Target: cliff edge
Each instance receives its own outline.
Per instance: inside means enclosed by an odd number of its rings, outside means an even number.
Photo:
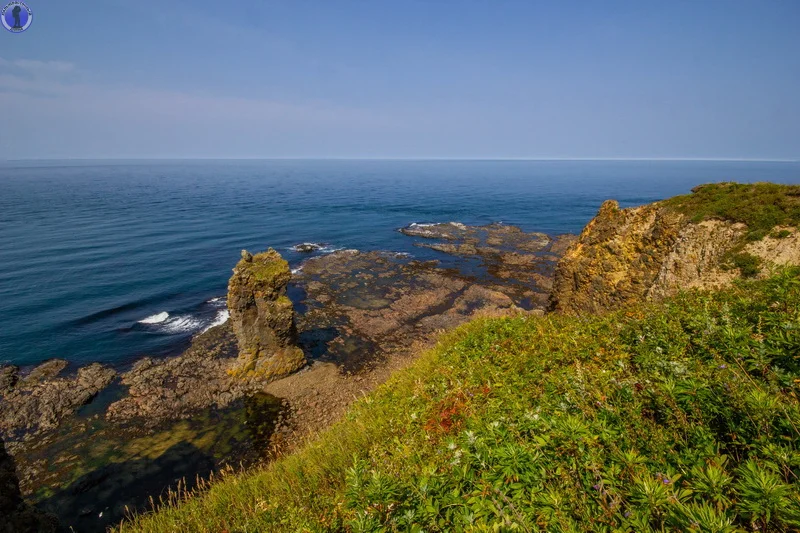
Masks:
[[[767,183],[747,184],[722,183],[697,186],[691,194],[633,208],[621,209],[616,201],[608,200],[567,250],[556,269],[550,309],[573,314],[593,313],[614,309],[643,300],[664,298],[683,289],[723,287],[738,277],[758,277],[766,275],[774,265],[800,264],[800,187]]]

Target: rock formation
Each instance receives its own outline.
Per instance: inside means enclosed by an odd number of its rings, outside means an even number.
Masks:
[[[24,502],[21,495],[14,462],[11,456],[7,454],[3,440],[0,438],[0,533],[44,533],[56,531],[57,525],[55,518],[37,511]]]
[[[288,263],[272,248],[265,252],[253,255],[243,251],[242,258],[234,269],[229,282],[227,300],[231,324],[239,345],[239,361],[230,370],[231,375],[246,377],[257,376],[270,379],[286,375],[304,366],[306,361],[302,350],[296,346],[297,336],[293,306],[286,293],[286,287],[291,278],[291,272]]]
[[[729,264],[729,254],[735,250],[757,257],[764,266],[800,262],[800,235],[796,228],[775,228],[786,233],[780,238],[769,235],[758,241],[744,244],[748,229],[745,224],[716,219],[696,221],[661,202],[621,210],[615,200],[604,201],[596,217],[588,223],[577,240],[569,247],[556,268],[551,303],[551,309],[569,313],[589,313],[606,311],[643,300],[661,298],[690,288],[713,288],[725,285],[740,276],[739,270]]]
[[[114,370],[96,363],[80,368],[74,376],[58,377],[67,364],[65,360],[54,359],[45,362],[35,368],[27,375],[20,378],[16,367],[11,366],[0,369],[0,436],[13,440],[10,445],[15,444],[15,437],[24,432],[24,437],[29,439],[40,433],[57,427],[61,420],[93,399],[97,393],[111,383],[116,374]]]

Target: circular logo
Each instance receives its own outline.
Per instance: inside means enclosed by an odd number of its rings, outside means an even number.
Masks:
[[[0,17],[3,26],[9,31],[13,33],[21,33],[28,29],[32,22],[32,12],[28,6],[21,1],[12,1],[3,7]]]

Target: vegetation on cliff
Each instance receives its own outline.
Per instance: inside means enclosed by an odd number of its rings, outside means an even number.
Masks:
[[[601,316],[575,317],[555,315],[480,319],[459,328],[384,386],[356,403],[344,419],[299,451],[260,470],[224,477],[197,495],[177,497],[157,513],[140,516],[120,527],[120,531],[603,531],[787,531],[800,529],[800,359],[800,270],[786,270],[768,280],[742,281],[723,291],[685,293],[656,304],[641,304]]]
[[[673,197],[663,202],[664,205],[691,217],[694,222],[712,219],[728,220],[746,224],[748,231],[746,235],[747,240],[754,241],[760,240],[778,226],[800,226],[800,185],[783,185],[767,182],[748,184],[726,182],[701,185],[692,189],[692,194]],[[782,237],[788,236],[788,232],[784,230]]]
[[[789,264],[800,264],[800,187],[767,183],[746,184],[719,183],[697,186],[691,194],[636,207],[621,209],[616,201],[610,200],[603,203],[597,214],[586,226],[577,240],[567,249],[556,270],[551,295],[551,309],[576,314],[602,312],[619,308],[645,300],[657,300],[691,288],[723,287],[738,277],[767,276],[774,268]]]

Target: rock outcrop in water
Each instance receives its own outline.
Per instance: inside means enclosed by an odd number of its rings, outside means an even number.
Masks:
[[[596,217],[588,223],[577,240],[568,248],[556,269],[551,300],[551,309],[569,313],[589,313],[606,311],[644,300],[659,299],[685,289],[722,287],[743,274],[730,260],[733,252],[755,258],[763,265],[762,272],[766,272],[769,265],[800,264],[800,234],[795,227],[774,228],[782,232],[780,237],[769,235],[755,242],[744,241],[749,228],[744,224],[722,219],[695,220],[663,202],[658,202],[634,208],[621,209],[615,200],[604,201]]]
[[[304,352],[296,345],[297,336],[292,301],[287,297],[286,288],[291,276],[288,264],[272,249],[266,252],[254,255],[244,250],[229,282],[228,303],[230,314],[229,321],[197,336],[187,350],[180,355],[162,360],[147,358],[139,360],[131,370],[122,375],[122,383],[128,386],[128,395],[109,406],[105,417],[112,421],[122,422],[137,419],[146,427],[153,427],[168,419],[189,417],[200,409],[226,407],[234,401],[262,390],[265,384],[274,379],[294,372],[305,364]]]
[[[55,518],[37,511],[23,501],[20,491],[14,461],[6,451],[4,443],[0,438],[0,533],[46,533],[56,531],[57,523]]]
[[[11,366],[0,369],[0,436],[10,441],[10,445],[16,445],[17,440],[23,436],[28,439],[58,426],[62,419],[71,414],[94,398],[96,394],[110,384],[116,375],[114,370],[96,363],[80,368],[75,375],[60,378],[60,374],[67,366],[67,361],[54,359],[42,363],[25,376],[20,377],[16,367]]]
[[[269,379],[283,376],[295,371],[305,365],[305,357],[301,349],[296,345],[297,337],[293,305],[285,290],[292,276],[289,266],[276,250],[270,249],[266,252],[252,255],[243,250],[243,257],[235,267],[229,282],[227,300],[231,324],[239,344],[239,362],[230,370],[233,376],[259,376]]]

